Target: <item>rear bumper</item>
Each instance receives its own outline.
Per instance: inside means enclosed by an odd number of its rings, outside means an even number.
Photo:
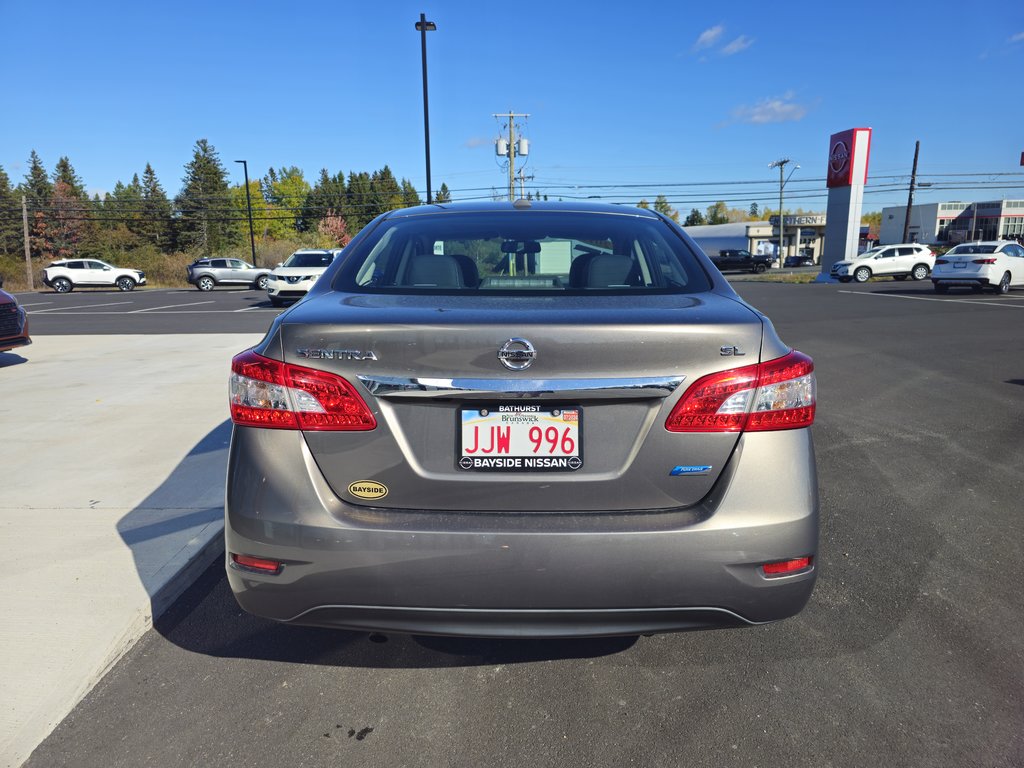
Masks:
[[[504,637],[574,637],[648,633],[771,622],[799,613],[811,595],[816,575],[815,567],[780,579],[763,576],[762,563],[817,554],[818,504],[814,454],[809,430],[745,435],[717,485],[702,503],[687,509],[605,513],[505,513],[390,510],[346,504],[336,497],[318,470],[300,433],[236,427],[232,440],[226,503],[227,578],[241,607],[252,613],[282,622],[369,631]],[[254,573],[231,564],[232,552],[284,562],[279,575]],[[779,473],[781,455],[787,458],[784,472]]]

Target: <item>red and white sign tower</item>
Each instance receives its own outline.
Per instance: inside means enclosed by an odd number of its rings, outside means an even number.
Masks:
[[[821,279],[828,279],[833,263],[857,256],[860,233],[864,187],[866,183],[872,128],[855,128],[834,134],[830,137],[827,176],[828,198],[824,249],[821,261]]]

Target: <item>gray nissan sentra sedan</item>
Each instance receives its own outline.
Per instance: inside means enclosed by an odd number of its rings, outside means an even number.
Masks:
[[[234,357],[229,389],[233,426],[226,494],[226,553],[228,580],[242,608],[276,621],[368,631],[506,637],[567,637],[648,633],[771,622],[799,613],[814,588],[818,534],[818,496],[811,428],[816,407],[813,362],[780,341],[768,319],[738,297],[703,253],[675,223],[652,211],[620,206],[518,202],[473,205],[434,205],[389,212],[365,227],[304,300],[278,317],[260,344]]]

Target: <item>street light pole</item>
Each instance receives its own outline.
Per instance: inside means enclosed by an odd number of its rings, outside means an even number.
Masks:
[[[247,169],[247,160],[237,160],[234,162],[243,164],[247,205],[248,219],[250,238],[251,250],[251,254],[253,266],[258,266],[256,257],[253,222],[252,214],[251,199]]]
[[[425,14],[421,12],[419,21],[415,24],[415,28],[421,33],[421,49],[422,65],[425,147],[427,199],[427,204],[432,204],[432,199],[429,128],[428,92],[426,41],[426,32],[431,31],[436,31],[437,27],[435,23],[426,20]]]

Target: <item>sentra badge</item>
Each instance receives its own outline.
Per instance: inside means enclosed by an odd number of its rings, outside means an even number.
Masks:
[[[300,348],[295,351],[299,357],[309,359],[323,359],[354,360],[359,361],[363,360],[376,361],[379,360],[373,351],[354,350],[342,349],[326,349]]]

